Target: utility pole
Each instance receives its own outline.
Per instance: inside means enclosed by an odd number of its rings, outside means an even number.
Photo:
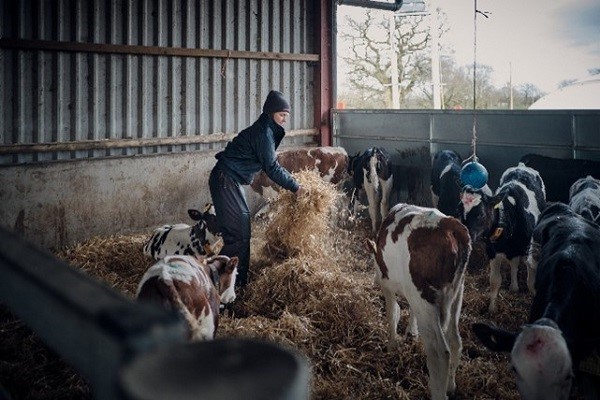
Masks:
[[[430,33],[432,41],[431,42],[431,60],[432,82],[433,109],[441,109],[441,89],[440,66],[439,39],[439,28],[438,11],[434,0],[429,0],[430,18]]]
[[[391,86],[392,108],[396,109],[400,108],[399,99],[399,87],[398,64],[397,47],[395,35],[396,26],[395,21],[396,14],[392,12],[389,18],[389,32],[390,54],[390,59],[391,63],[390,67],[391,73]]]
[[[509,62],[509,108],[511,110],[513,110],[514,106],[513,101],[513,94],[512,75],[512,62]]]

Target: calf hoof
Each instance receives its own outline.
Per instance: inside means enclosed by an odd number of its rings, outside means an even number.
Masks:
[[[510,287],[510,291],[514,293],[519,292],[519,288],[518,285],[513,286],[511,285]]]

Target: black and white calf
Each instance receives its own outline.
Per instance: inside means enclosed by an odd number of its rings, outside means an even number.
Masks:
[[[388,349],[397,348],[396,330],[400,319],[400,309],[396,298],[397,294],[405,297],[410,307],[409,322],[406,332],[416,336],[421,333],[426,354],[431,396],[434,400],[447,399],[447,394],[455,391],[455,374],[460,358],[462,347],[458,326],[462,303],[465,271],[471,251],[471,242],[467,229],[455,218],[444,215],[437,209],[420,207],[406,204],[398,204],[392,208],[382,224],[375,242],[369,241],[377,264],[375,279],[382,291],[385,299],[389,333]]]
[[[570,187],[569,194],[569,204],[574,211],[590,221],[600,224],[600,180],[588,175],[587,177],[579,179]]]
[[[484,324],[475,324],[472,329],[485,346],[495,351],[511,351],[511,362],[515,371],[518,389],[524,399],[568,399],[573,376],[575,376],[585,399],[598,399],[600,395],[600,378],[592,376],[593,364],[589,356],[600,350],[600,230],[597,226],[575,213],[564,203],[554,203],[544,210],[532,235],[532,247],[529,259],[531,270],[535,272],[535,294],[529,314],[529,324],[522,327],[520,332],[510,332]]]
[[[469,230],[471,237],[473,241],[481,240],[485,243],[487,256],[490,260],[490,295],[489,312],[496,312],[496,301],[502,281],[501,264],[506,261],[511,265],[511,291],[518,291],[517,275],[520,262],[526,257],[532,233],[541,212],[545,207],[545,187],[539,173],[519,162],[517,167],[511,167],[504,172],[500,180],[500,185],[494,196],[488,196],[480,189],[476,190],[470,187],[466,187],[461,194],[461,203],[459,207],[461,220]]]
[[[186,224],[165,225],[154,230],[153,234],[144,246],[143,250],[145,254],[157,260],[169,255],[211,255],[211,253],[219,253],[214,249],[223,244],[217,231],[217,222],[214,207],[211,203],[207,203],[204,208],[203,212],[193,209],[188,209],[188,214],[192,220],[197,221],[195,225],[191,226]]]
[[[462,160],[461,156],[453,150],[442,150],[434,154],[432,161],[431,180],[432,203],[434,207],[439,209],[442,213],[452,216],[457,216],[458,208],[462,186],[460,179]]]
[[[387,215],[389,208],[389,199],[393,184],[392,167],[390,158],[387,152],[382,148],[374,147],[368,149],[361,153],[349,157],[348,168],[348,172],[352,179],[356,193],[364,190],[368,199],[369,215],[371,220],[373,233],[377,228],[379,220],[382,220]],[[352,208],[354,204],[354,197],[351,206]]]
[[[463,161],[460,155],[452,150],[442,150],[434,154],[432,161],[431,180],[432,203],[434,207],[439,209],[443,213],[450,216],[459,217],[459,207],[461,191],[463,186],[460,179],[460,175]],[[491,196],[492,192],[486,184],[483,189],[484,193]]]

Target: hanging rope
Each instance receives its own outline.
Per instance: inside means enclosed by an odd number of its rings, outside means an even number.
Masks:
[[[473,47],[474,51],[473,62],[473,116],[472,137],[471,146],[472,150],[472,154],[467,160],[473,159],[475,160],[477,159],[476,152],[477,132],[476,125],[476,109],[477,103],[476,92],[476,83],[477,61],[477,15],[478,13],[482,15],[487,19],[489,12],[484,12],[477,9],[477,0],[474,0],[474,33],[473,37],[474,37]]]
[[[476,116],[477,100],[476,82],[477,64],[477,15],[478,13],[487,18],[489,13],[480,11],[477,8],[477,0],[474,0],[474,40],[473,47],[474,51],[473,64],[473,121],[471,147],[472,151],[472,155],[463,162],[463,166],[461,170],[460,178],[463,185],[472,187],[476,189],[480,189],[487,184],[488,173],[484,166],[479,163],[476,153],[477,137],[477,120]]]

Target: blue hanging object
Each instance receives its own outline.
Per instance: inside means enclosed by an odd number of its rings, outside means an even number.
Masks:
[[[488,173],[486,169],[483,165],[479,163],[477,157],[473,157],[471,161],[465,162],[461,170],[460,178],[463,185],[469,185],[475,189],[479,189],[483,187],[487,184],[488,177]]]

